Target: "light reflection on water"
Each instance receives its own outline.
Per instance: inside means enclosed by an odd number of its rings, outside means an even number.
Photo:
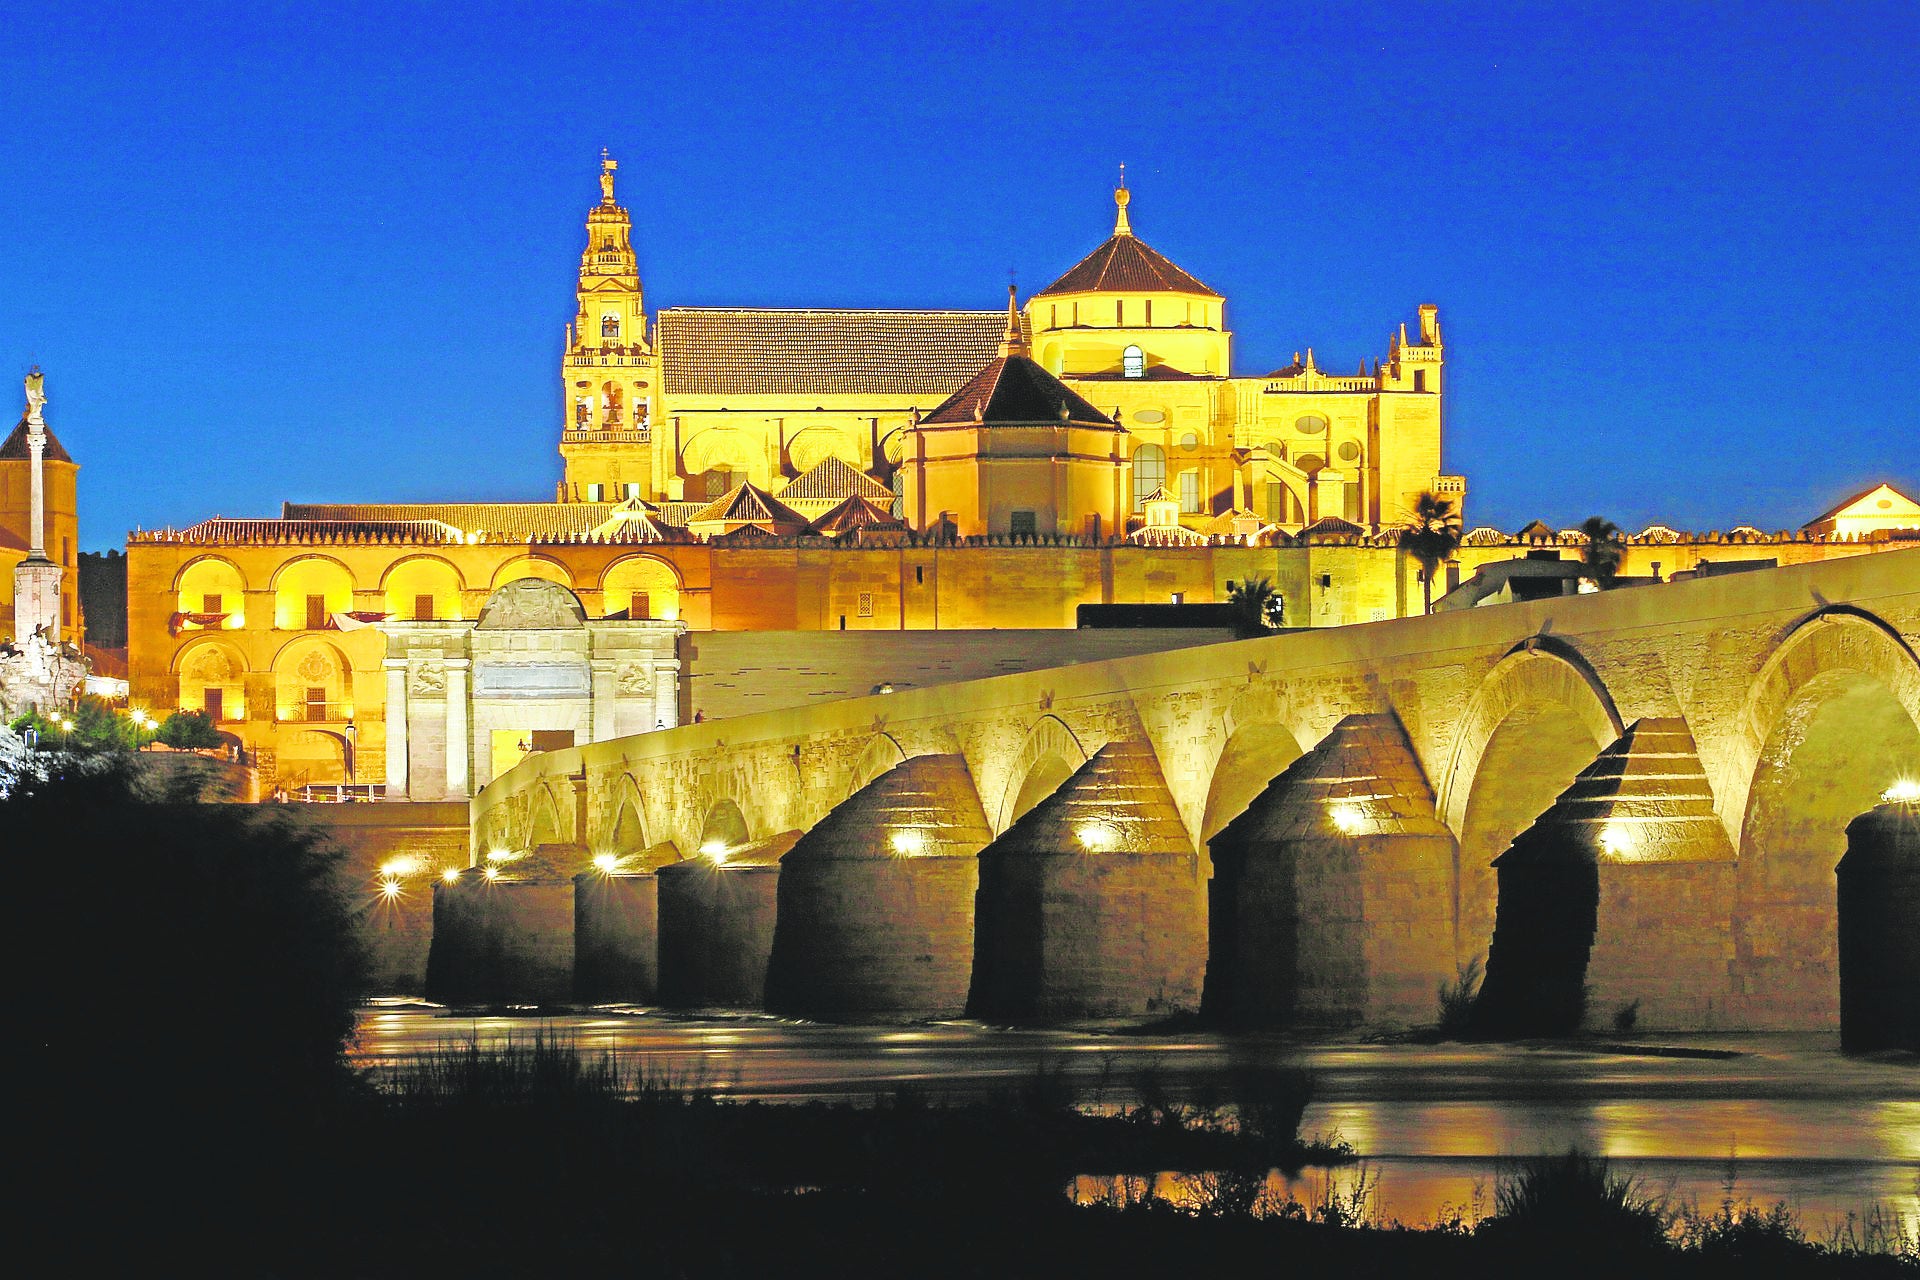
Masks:
[[[1635,1178],[1639,1195],[1712,1215],[1724,1202],[1764,1210],[1779,1202],[1789,1205],[1812,1240],[1823,1241],[1852,1214],[1861,1219],[1872,1206],[1882,1207],[1894,1228],[1912,1236],[1920,1233],[1920,1191],[1909,1162],[1773,1161],[1610,1160],[1611,1171]],[[1393,1157],[1322,1169],[1307,1168],[1291,1176],[1277,1169],[1267,1176],[1265,1204],[1273,1207],[1291,1199],[1311,1215],[1330,1202],[1352,1207],[1358,1220],[1377,1225],[1427,1226],[1457,1221],[1467,1226],[1495,1213],[1499,1180],[1517,1167],[1512,1159]],[[1082,1174],[1067,1190],[1081,1204],[1121,1203],[1142,1197],[1148,1179]],[[1153,1196],[1184,1207],[1203,1207],[1209,1196],[1205,1175],[1164,1172],[1152,1176]]]
[[[1468,1045],[1320,1044],[1270,1036],[1140,1035],[994,1029],[962,1022],[882,1027],[838,1027],[755,1017],[681,1017],[622,1007],[559,1015],[470,1015],[417,1004],[388,1004],[363,1010],[356,1056],[367,1066],[393,1065],[471,1037],[486,1045],[528,1041],[542,1030],[589,1052],[613,1051],[675,1076],[707,1081],[727,1096],[768,1100],[873,1099],[905,1087],[956,1100],[976,1099],[1022,1087],[1042,1068],[1063,1073],[1089,1101],[1117,1104],[1135,1097],[1144,1083],[1178,1101],[1203,1101],[1221,1091],[1237,1068],[1298,1066],[1314,1073],[1315,1099],[1302,1124],[1304,1134],[1338,1135],[1362,1155],[1380,1181],[1375,1210],[1411,1223],[1437,1220],[1445,1206],[1468,1205],[1477,1184],[1489,1204],[1500,1164],[1517,1155],[1581,1148],[1622,1163],[1651,1189],[1710,1207],[1719,1204],[1732,1158],[1736,1201],[1787,1202],[1813,1223],[1878,1203],[1920,1222],[1920,1072],[1913,1062],[1864,1061],[1841,1056],[1833,1035],[1661,1037],[1669,1045],[1733,1052],[1731,1057],[1655,1056],[1590,1049]],[[1355,1172],[1308,1173],[1346,1194]],[[1284,1188],[1303,1202],[1328,1188],[1304,1184]]]

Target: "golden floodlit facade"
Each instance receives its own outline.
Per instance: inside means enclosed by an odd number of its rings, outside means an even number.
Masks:
[[[1438,309],[1425,304],[1387,339],[1384,357],[1344,375],[1320,369],[1312,350],[1262,377],[1234,376],[1226,299],[1134,235],[1128,190],[1117,190],[1113,234],[1051,285],[1002,308],[974,310],[647,308],[613,159],[603,158],[563,359],[562,477],[551,502],[286,504],[277,518],[227,519],[130,535],[127,560],[130,697],[145,709],[203,708],[240,743],[267,784],[387,786],[421,799],[468,796],[532,749],[672,726],[698,713],[692,689],[712,677],[701,634],[1073,629],[1081,606],[1225,602],[1231,582],[1266,578],[1283,601],[1285,626],[1332,626],[1405,616],[1424,607],[1419,565],[1397,550],[1397,534],[1422,492],[1464,504],[1466,483],[1441,468],[1444,353]],[[1655,526],[1629,538],[1622,574],[1664,576],[1730,560],[1793,562],[1878,549],[1890,535],[1870,493],[1811,533],[1689,535]],[[1445,570],[1448,588],[1483,565],[1526,557],[1578,559],[1582,535],[1537,524],[1515,533],[1473,528]],[[1064,661],[1057,632],[1031,642],[1025,668]]]

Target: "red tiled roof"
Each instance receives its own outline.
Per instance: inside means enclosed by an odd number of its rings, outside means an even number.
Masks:
[[[836,456],[830,455],[786,485],[779,494],[783,501],[837,499],[855,495],[864,495],[882,502],[891,502],[893,494],[887,487]]]
[[[857,494],[848,497],[814,521],[807,531],[832,536],[869,528],[891,530],[908,528],[905,521],[891,514],[889,508]]]
[[[690,532],[695,525],[735,525],[751,527],[771,535],[782,536],[798,533],[808,524],[806,518],[752,484],[743,482],[690,517],[687,522]],[[739,529],[714,530],[709,536],[716,538],[738,533]]]
[[[665,393],[672,395],[881,395],[931,399],[949,394],[997,351],[1006,327],[1003,311],[962,311],[667,308],[660,311],[655,325]]]
[[[27,423],[24,417],[0,445],[0,460],[30,460]],[[73,460],[50,429],[46,433],[46,447],[44,455],[45,460],[71,463]]]
[[[1221,297],[1203,283],[1131,234],[1116,234],[1058,279],[1034,296],[1087,292],[1117,292],[1134,293],[1163,292],[1196,294],[1216,298]]]
[[[617,503],[451,503],[283,504],[283,519],[322,521],[439,521],[461,530],[509,540],[541,540],[585,536],[607,521],[617,507]]]
[[[975,422],[1016,424],[1049,423],[1063,420],[1114,427],[1114,421],[1027,356],[1019,355],[999,356],[921,420],[928,424],[957,424]]]
[[[458,543],[464,539],[461,531],[442,522],[433,520],[226,519],[216,517],[177,531],[143,531],[135,540],[204,544],[250,544],[374,542]]]

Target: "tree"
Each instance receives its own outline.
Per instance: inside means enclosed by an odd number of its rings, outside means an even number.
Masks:
[[[1425,611],[1431,613],[1433,579],[1440,565],[1454,554],[1461,542],[1461,522],[1452,500],[1428,491],[1420,494],[1416,500],[1410,519],[1399,531],[1398,547],[1421,565]]]
[[[1626,549],[1623,531],[1614,523],[1596,515],[1588,518],[1580,525],[1580,532],[1588,539],[1581,558],[1597,578],[1610,578],[1617,574],[1625,555]]]
[[[1274,590],[1269,580],[1265,577],[1238,582],[1227,580],[1228,602],[1242,614],[1241,630],[1248,635],[1256,635],[1265,630],[1277,628],[1284,625],[1285,602],[1283,597]]]
[[[221,747],[223,740],[219,731],[205,711],[181,710],[171,713],[161,725],[156,736],[158,741],[170,747],[185,750]]]

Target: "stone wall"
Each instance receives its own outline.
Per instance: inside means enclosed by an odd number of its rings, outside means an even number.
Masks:
[[[346,887],[362,908],[362,934],[371,964],[369,995],[418,995],[425,991],[429,947],[433,934],[433,895],[441,871],[469,865],[469,837],[466,804],[355,803],[289,805],[345,853]]]
[[[800,706],[820,700],[867,696],[886,684],[896,691],[1222,642],[1236,637],[1232,631],[1210,628],[1103,628],[1067,630],[699,632],[687,636],[687,718],[715,719]]]

